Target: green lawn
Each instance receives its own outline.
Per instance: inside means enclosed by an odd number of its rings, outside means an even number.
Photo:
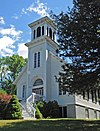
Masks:
[[[49,119],[47,120],[0,120],[0,131],[100,131],[100,120],[84,120],[76,119],[78,120],[74,119]]]

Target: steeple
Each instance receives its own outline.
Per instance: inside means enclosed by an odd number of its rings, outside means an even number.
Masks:
[[[31,27],[31,41],[32,41],[40,37],[46,36],[50,38],[52,41],[56,41],[56,27],[55,23],[48,17],[46,16],[36,21],[31,23],[32,24],[29,24],[30,29]]]

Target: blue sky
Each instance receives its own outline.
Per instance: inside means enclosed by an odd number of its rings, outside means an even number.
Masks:
[[[59,14],[62,11],[66,12],[68,5],[71,9],[72,5],[72,0],[0,0],[0,57],[5,56],[10,56],[13,54],[18,54],[24,57],[25,59],[27,56],[27,48],[24,44],[29,41],[30,41],[30,29],[28,26],[28,24],[44,16],[49,16],[49,12],[52,10],[55,14]]]

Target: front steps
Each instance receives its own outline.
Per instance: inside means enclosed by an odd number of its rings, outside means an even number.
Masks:
[[[36,110],[35,107],[34,107],[37,101],[42,100],[43,100],[43,96],[39,94],[33,93],[28,97],[28,98],[21,101],[21,103],[19,103],[21,107],[22,111],[22,115],[23,119],[37,119],[35,118],[35,114]]]
[[[36,118],[30,116],[26,110],[22,110],[22,118],[25,120],[35,120]]]
[[[22,117],[23,119],[27,119],[31,118],[27,111],[23,109],[22,110]]]
[[[36,119],[34,116],[33,112],[29,112],[28,109],[28,107],[26,103],[25,102],[21,102],[20,104],[22,112],[22,118],[26,120],[26,119],[29,120],[31,119],[34,120]]]

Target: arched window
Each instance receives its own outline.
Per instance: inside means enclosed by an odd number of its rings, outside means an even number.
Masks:
[[[40,95],[43,96],[43,83],[42,79],[38,79],[34,82],[32,91],[35,93]],[[34,87],[35,87],[35,88],[34,89]]]
[[[42,35],[44,35],[44,26],[42,26]]]
[[[38,27],[37,30],[37,37],[40,37],[41,35],[41,27]]]
[[[38,79],[34,82],[33,86],[38,86],[43,85],[43,83],[42,79]]]
[[[49,35],[52,40],[52,30],[53,29],[49,28]]]
[[[35,38],[35,29],[34,31],[34,40]]]

